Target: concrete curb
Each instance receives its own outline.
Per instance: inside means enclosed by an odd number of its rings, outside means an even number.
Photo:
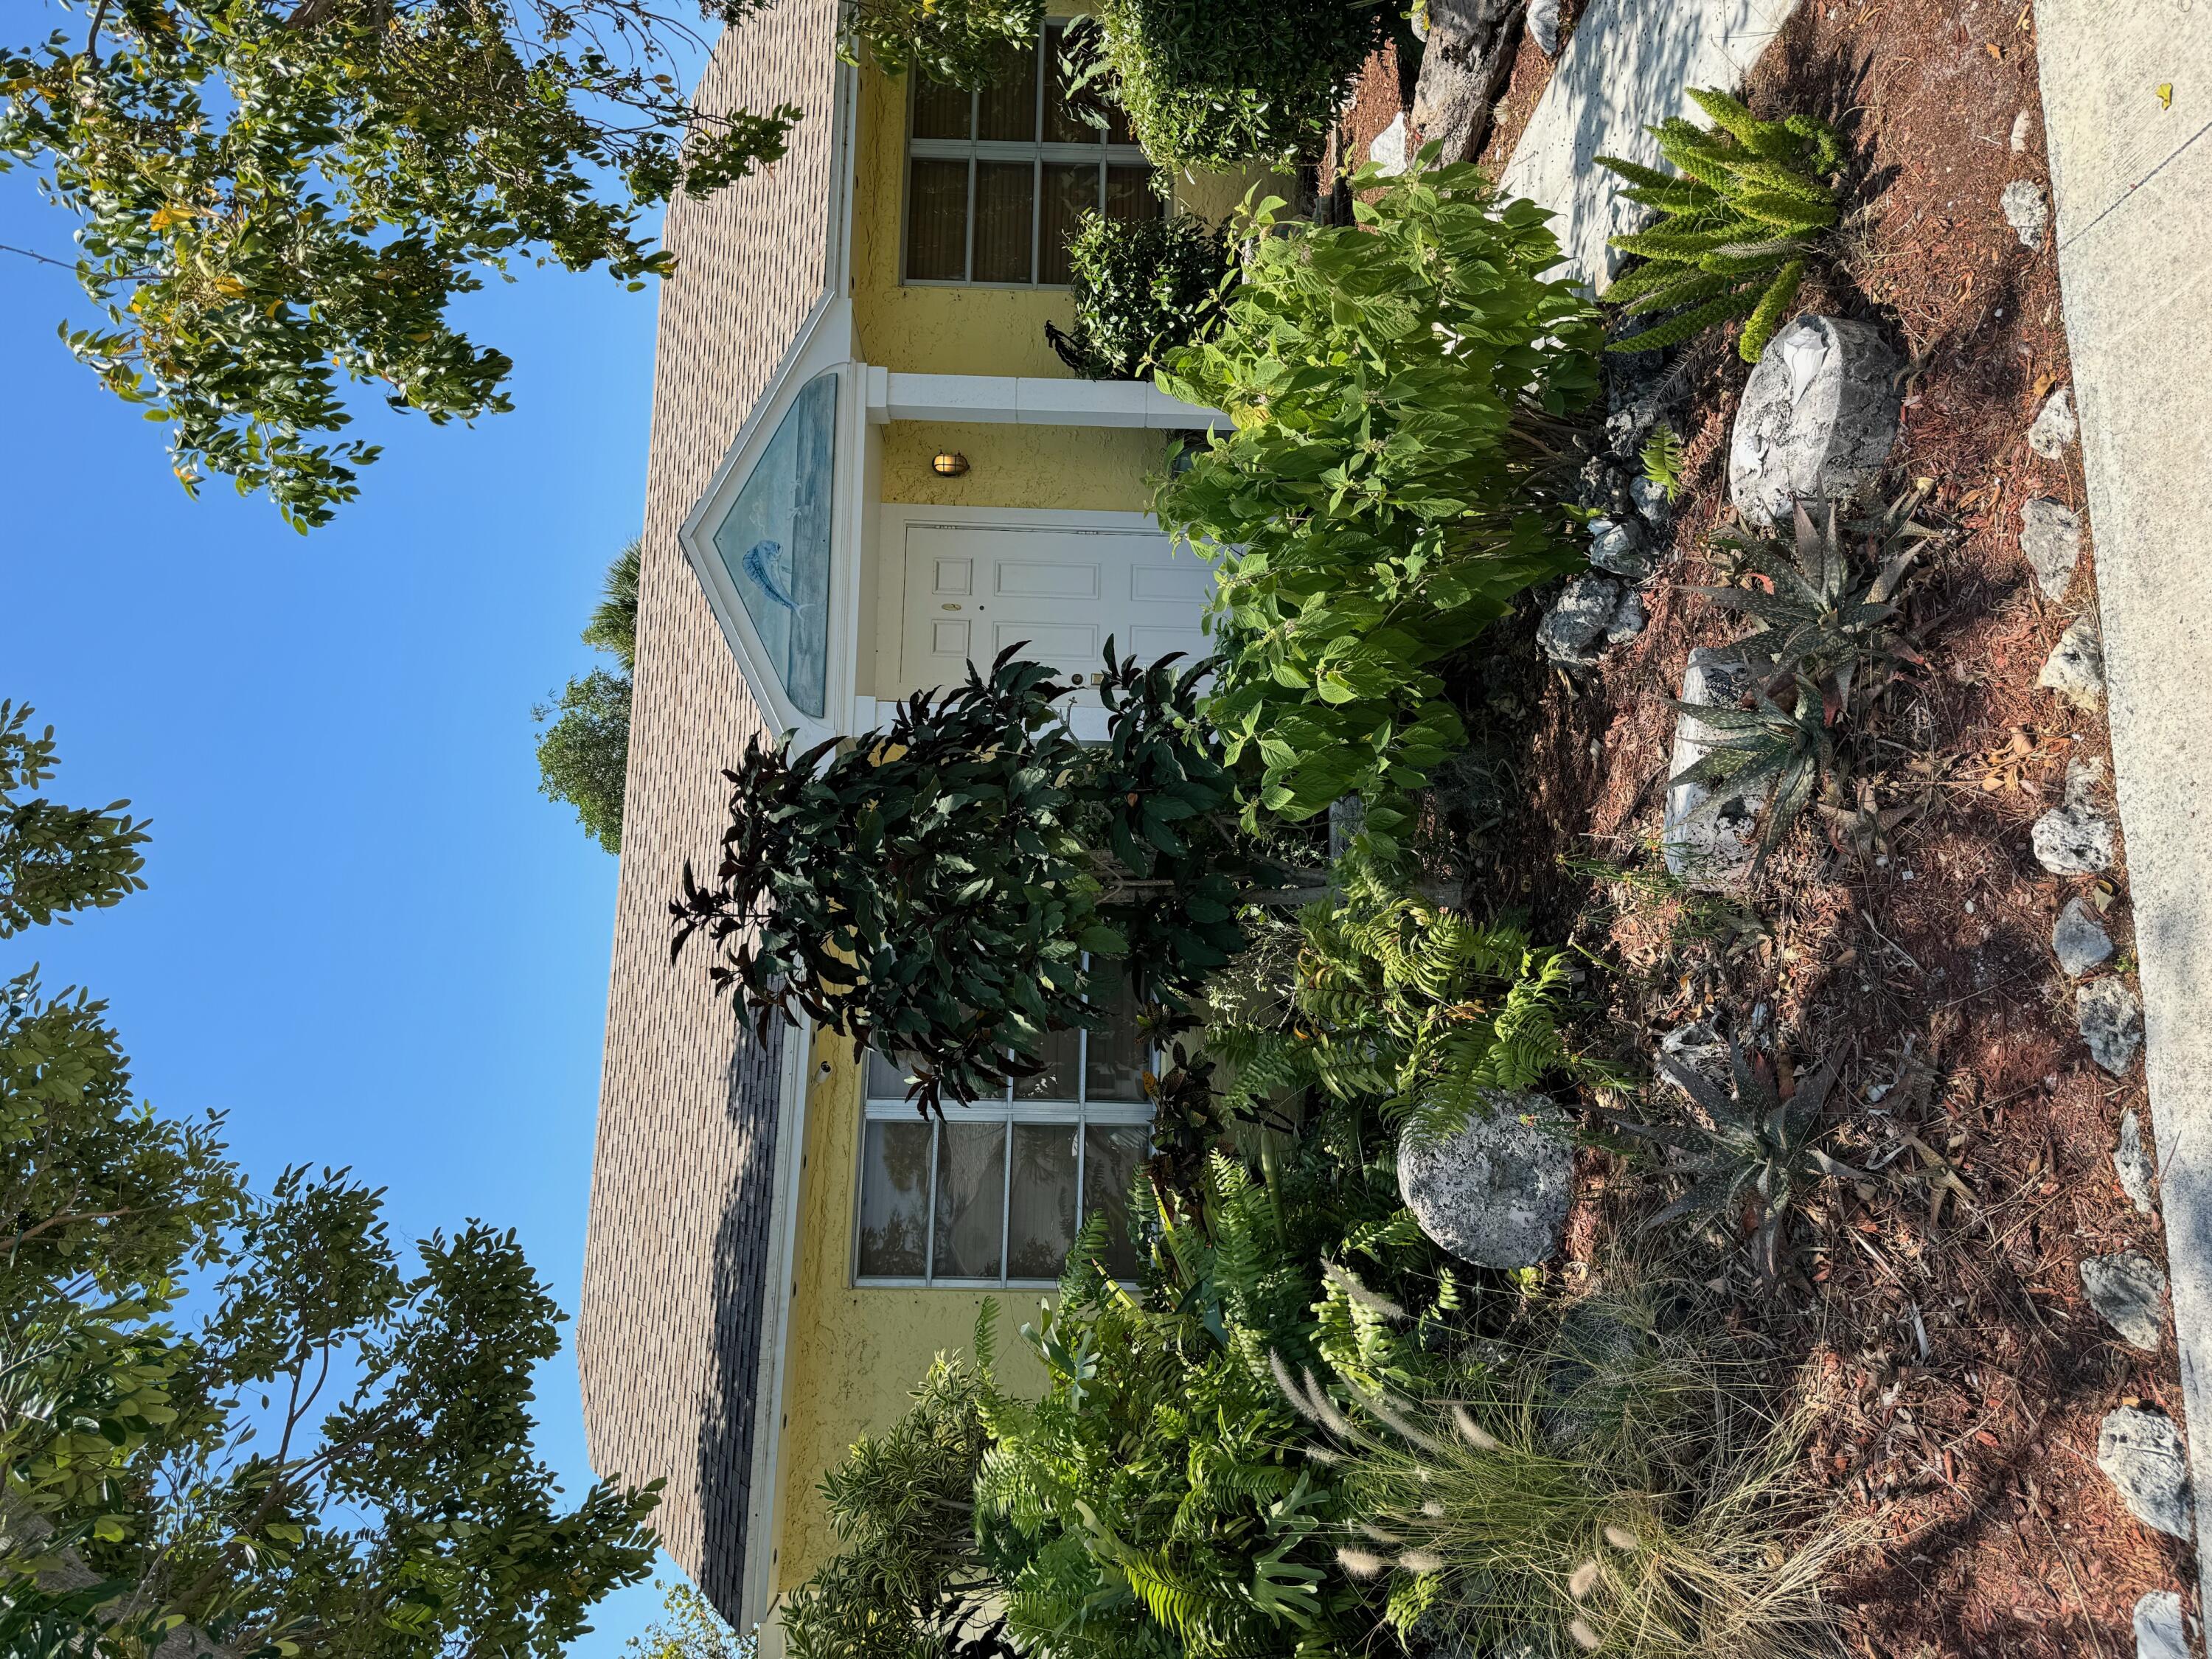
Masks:
[[[2167,1260],[2188,1422],[2212,1425],[2212,735],[2202,700],[2212,647],[2212,38],[2191,0],[2035,0],[2041,92],[2055,202],[2059,270],[2079,417],[2106,659],[2112,743],[2144,1006],[2148,1083],[2158,1152]],[[2189,1436],[2195,1491],[2212,1492],[2212,1429]],[[2212,1565],[2199,1520],[2200,1577]]]
[[[1620,258],[1606,246],[1609,237],[1627,231],[1641,209],[1619,198],[1625,183],[1594,163],[1601,153],[1658,166],[1660,152],[1644,128],[1674,115],[1703,118],[1684,91],[1690,86],[1735,88],[1795,10],[1798,0],[1595,0],[1579,22],[1499,180],[1506,194],[1525,198],[1559,214],[1552,225],[1576,276],[1602,292]]]

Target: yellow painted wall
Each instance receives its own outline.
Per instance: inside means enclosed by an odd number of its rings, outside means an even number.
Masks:
[[[1147,477],[1164,471],[1169,447],[1167,434],[1145,429],[894,422],[882,428],[882,496],[885,501],[935,507],[1019,506],[1065,510],[1136,510],[1149,507],[1152,488]],[[933,457],[942,450],[964,454],[971,470],[957,478],[939,477],[933,469]]]
[[[775,1595],[781,1595],[836,1552],[817,1485],[859,1435],[884,1430],[904,1410],[909,1392],[939,1350],[968,1349],[978,1312],[988,1294],[1000,1302],[999,1375],[1002,1386],[1027,1395],[1042,1391],[1043,1373],[1018,1330],[1036,1316],[1039,1291],[1032,1288],[993,1292],[852,1285],[849,1264],[857,1183],[861,1068],[854,1063],[849,1042],[832,1036],[817,1041],[813,1052],[798,1224],[799,1258],[787,1352],[781,1471],[781,1525],[772,1574]]]

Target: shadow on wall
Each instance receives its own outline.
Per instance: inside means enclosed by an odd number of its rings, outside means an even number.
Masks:
[[[770,1265],[767,1260],[773,1195],[783,1027],[775,1024],[763,1042],[740,1028],[738,1048],[730,1060],[725,1103],[730,1132],[738,1148],[738,1175],[724,1199],[713,1255],[713,1330],[698,1431],[698,1487],[702,1532],[698,1588],[731,1624],[739,1626],[764,1310]]]

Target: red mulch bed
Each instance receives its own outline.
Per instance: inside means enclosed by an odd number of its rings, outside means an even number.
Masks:
[[[1681,672],[1689,650],[1738,631],[1688,586],[1719,580],[1706,537],[1728,521],[1724,453],[1746,368],[1728,339],[1702,341],[1686,362],[1692,492],[1678,507],[1677,562],[1648,592],[1649,629],[1580,680],[1531,668],[1526,650],[1500,651],[1468,669],[1457,688],[1477,738],[1494,737],[1504,798],[1480,833],[1438,848],[1484,890],[1531,911],[1542,937],[1575,936],[1609,965],[1609,1039],[1647,1057],[1659,1034],[1711,1012],[1741,1030],[1757,1017],[1800,1066],[1840,1057],[1845,1082],[1830,1104],[1845,1162],[1915,1137],[1883,1183],[1826,1187],[1796,1224],[1794,1273],[1775,1290],[1733,1268],[1741,1338],[1799,1373],[1816,1414],[1812,1475],[1874,1528],[1874,1541],[1838,1589],[1851,1650],[1870,1656],[2128,1656],[2137,1597],[2193,1583],[2189,1548],[2136,1523],[2094,1465],[2101,1415],[2136,1400],[2181,1411],[2173,1349],[2148,1357],[2122,1345],[2081,1298],[2080,1261],[2130,1247],[2159,1256],[2160,1227],[2119,1192],[2110,1156],[2124,1109],[2148,1117],[2139,1067],[2116,1081],[2088,1060],[2047,937],[2061,904],[2096,884],[2048,876],[2030,854],[2028,825],[2057,799],[2068,759],[2106,756],[2106,728],[2034,685],[2047,652],[2093,592],[2088,557],[2066,605],[2046,604],[2018,546],[2020,503],[2040,495],[2082,506],[2079,459],[2045,462],[2024,441],[2045,392],[2069,382],[2053,249],[2024,250],[1998,210],[2003,185],[2023,176],[2047,184],[2032,14],[2015,1],[1883,0],[1808,4],[1759,66],[1747,95],[1763,115],[1809,109],[1838,120],[1859,159],[1844,256],[1802,306],[1875,320],[1913,362],[1894,482],[1929,481],[1923,518],[1952,532],[1907,587],[1906,616],[1929,665],[1893,690],[1867,734],[1879,805],[1914,809],[1878,854],[1839,852],[1802,825],[1747,903],[1762,926],[1734,932],[1726,908],[1589,872],[1590,860],[1650,868]],[[1585,1156],[1586,1209],[1571,1234],[1578,1255],[1650,1207],[1649,1186],[1608,1154]],[[1488,161],[1507,154],[1551,67],[1525,42]],[[1375,65],[1346,125],[1363,139],[1396,113],[1395,65]],[[2132,957],[2123,871],[2105,889],[2121,963]]]

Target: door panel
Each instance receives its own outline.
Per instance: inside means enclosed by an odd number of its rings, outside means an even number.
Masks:
[[[1174,650],[1201,657],[1208,647],[1200,623],[1212,583],[1210,568],[1157,532],[1006,526],[916,525],[906,526],[897,684],[882,689],[890,696],[958,684],[972,656],[980,668],[1006,646],[1027,641],[1024,654],[1067,678],[1097,678],[1109,635],[1118,653],[1151,660]],[[1089,693],[1079,726],[1088,736],[1103,718]]]

